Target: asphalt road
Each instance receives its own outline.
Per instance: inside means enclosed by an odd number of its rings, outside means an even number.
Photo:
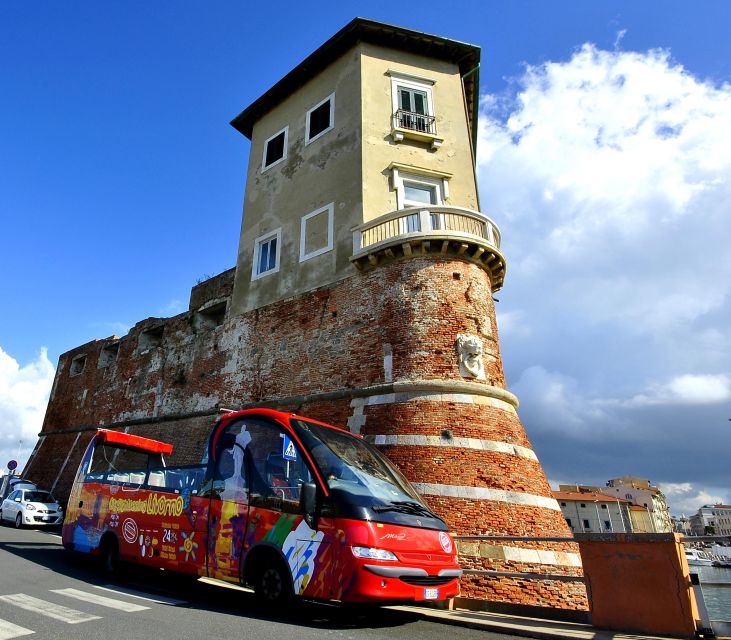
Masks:
[[[394,638],[398,640],[467,639],[499,640],[512,637],[422,620],[417,614],[385,609],[367,609],[301,602],[285,611],[268,614],[259,610],[251,592],[183,578],[166,572],[134,569],[111,581],[98,573],[92,563],[64,551],[57,531],[21,530],[0,526],[0,640],[33,635],[33,640],[78,638],[83,639],[158,640],[250,638],[280,640],[292,637],[298,640]]]

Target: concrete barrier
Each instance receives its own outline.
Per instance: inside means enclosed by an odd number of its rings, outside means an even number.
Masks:
[[[663,534],[575,534],[580,550],[591,607],[591,620],[594,627],[630,632],[693,638],[701,621],[689,578],[689,571],[680,534]]]

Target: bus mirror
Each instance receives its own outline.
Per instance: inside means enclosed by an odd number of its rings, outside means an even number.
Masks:
[[[318,516],[317,511],[317,484],[310,482],[308,483],[303,483],[301,490],[300,503],[300,510],[304,517],[305,521],[310,528],[314,530],[316,528]]]

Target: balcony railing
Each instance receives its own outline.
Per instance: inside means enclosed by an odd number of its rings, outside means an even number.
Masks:
[[[499,228],[491,219],[477,212],[464,208],[444,206],[430,206],[403,209],[389,213],[359,226],[354,231],[353,240],[354,246],[352,260],[359,269],[377,265],[381,259],[391,259],[429,253],[454,254],[480,264],[492,274],[494,291],[501,287],[505,270],[505,261],[499,250],[501,240]]]
[[[399,128],[433,135],[437,135],[435,117],[429,115],[398,109],[393,117],[393,124],[394,128]]]

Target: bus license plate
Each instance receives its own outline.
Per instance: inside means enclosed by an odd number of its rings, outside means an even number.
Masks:
[[[424,589],[424,599],[426,600],[437,599],[439,598],[439,589],[435,588],[428,588]]]

